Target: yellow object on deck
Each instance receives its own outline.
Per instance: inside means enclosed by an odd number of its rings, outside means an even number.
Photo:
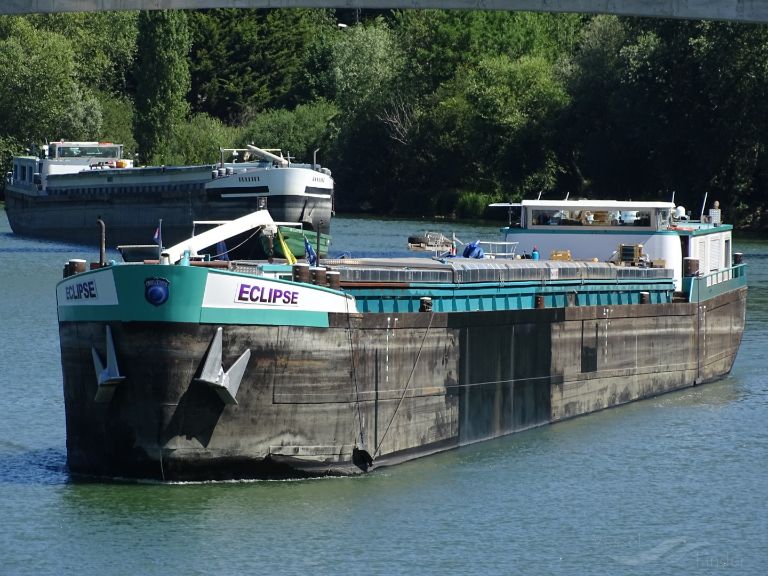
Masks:
[[[277,233],[278,241],[281,249],[287,261],[290,265],[296,264],[297,260],[296,258],[288,247],[278,227]]]
[[[571,261],[572,259],[570,250],[553,250],[550,254],[550,260]]]

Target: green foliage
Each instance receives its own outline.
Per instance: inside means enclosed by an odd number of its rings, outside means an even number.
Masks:
[[[301,102],[307,90],[300,85],[307,48],[319,31],[336,28],[326,11],[314,10],[248,10],[226,9],[191,12],[192,54],[190,69],[192,85],[191,100],[194,110],[206,112],[228,122],[239,122],[246,113],[257,113],[269,108],[291,107]]]
[[[207,112],[226,120],[234,120],[241,114],[244,107],[257,102],[261,105],[270,98],[267,85],[261,81],[260,74],[263,70],[262,60],[264,56],[258,49],[262,28],[258,18],[258,12],[249,10],[243,12],[231,9],[205,11],[192,13],[190,27],[192,31],[192,63],[190,67],[192,104],[195,110]]]
[[[490,55],[503,54],[513,59],[528,55],[538,57],[553,62],[567,53],[575,46],[584,18],[578,15],[521,12],[485,11],[471,11],[457,14],[464,19],[468,38],[468,56],[477,55],[481,58]]]
[[[82,85],[90,89],[112,93],[122,92],[126,89],[129,81],[127,77],[136,54],[137,24],[138,12],[132,11],[115,12],[68,13],[31,15],[26,17],[35,29],[60,34],[69,40],[73,48],[78,77]]]
[[[414,193],[411,183],[406,190],[397,190],[399,179],[395,171],[397,166],[392,148],[388,147],[389,137],[383,124],[377,118],[367,117],[344,125],[332,149],[333,154],[331,159],[324,162],[331,168],[339,191],[335,196],[340,210],[345,211],[372,211],[379,214],[398,213],[413,213],[408,209],[402,210],[398,207],[400,194],[411,193],[411,202],[408,208],[416,208],[422,199]]]
[[[0,121],[3,127],[0,132],[21,142],[38,143],[63,137],[72,139],[93,137],[98,133],[101,120],[101,111],[97,100],[89,90],[78,83],[74,50],[68,39],[56,33],[36,30],[23,18],[6,18],[3,23],[4,37],[0,42]]]
[[[171,143],[179,138],[181,125],[185,122],[190,107],[186,99],[190,87],[190,77],[187,57],[190,49],[190,40],[184,11],[141,11],[138,21],[138,54],[136,62],[136,88],[134,124],[134,135],[139,148],[139,155],[142,163],[166,164],[170,161],[173,153]]]
[[[440,138],[428,145],[438,150],[437,156],[453,158],[455,169],[446,168],[442,171],[458,180],[456,184],[500,196],[522,195],[553,187],[558,169],[551,143],[554,138],[552,122],[568,103],[568,96],[561,81],[556,77],[553,66],[543,58],[526,56],[513,60],[506,56],[487,57],[450,83],[446,83],[438,93],[429,121],[431,128],[425,132],[440,134]]]
[[[494,195],[478,192],[465,191],[460,193],[456,206],[456,216],[463,219],[479,219],[483,217],[489,204],[495,201]]]
[[[186,122],[180,124],[178,128],[178,135],[172,146],[172,153],[169,157],[169,164],[181,164],[185,165],[215,163],[220,157],[220,148],[232,148],[241,137],[241,130],[224,124],[219,120],[203,113],[194,115]]]
[[[327,71],[335,100],[344,114],[356,117],[362,115],[366,112],[380,108],[394,89],[393,84],[398,75],[403,64],[403,57],[392,33],[383,20],[378,20],[370,25],[347,28],[339,33],[331,48],[329,67]]]
[[[0,173],[4,175],[11,170],[13,156],[21,154],[24,150],[23,144],[15,138],[11,136],[0,136]],[[2,178],[0,185],[0,199],[4,198],[5,182],[5,178]]]
[[[350,108],[355,117],[354,127],[342,128],[336,152],[344,159],[343,168],[336,171],[340,188],[353,188],[339,201],[352,200],[352,206],[372,205],[377,210],[429,214],[454,212],[463,195],[456,190],[476,190],[500,199],[553,187],[563,171],[554,148],[553,122],[569,102],[564,83],[559,77],[559,59],[573,51],[582,17],[488,12],[438,11],[405,11],[396,13],[391,33],[398,50],[390,65],[390,81],[378,80],[374,99],[356,98]],[[357,92],[337,80],[333,94],[339,102],[338,90],[354,96],[367,82],[356,84]],[[360,66],[375,60],[360,47],[348,51],[353,58],[364,53]],[[357,82],[354,61],[343,69]],[[334,54],[345,53],[336,45]],[[365,45],[376,46],[368,38]]]
[[[397,40],[406,56],[407,83],[406,89],[413,88],[413,95],[428,95],[441,84],[452,79],[460,71],[489,56],[505,55],[513,60],[525,55],[537,56],[553,62],[573,51],[585,18],[575,15],[490,11],[404,10],[395,14]]]
[[[133,128],[134,108],[133,103],[129,98],[118,96],[111,96],[105,93],[99,93],[98,97],[102,112],[102,126],[97,138],[101,141],[109,141],[124,144],[124,157],[132,157],[137,150],[136,142],[133,136]]]
[[[341,206],[353,210],[370,207],[381,213],[397,210],[398,197],[382,187],[394,187],[398,180],[395,172],[402,164],[404,150],[401,143],[394,142],[393,137],[398,135],[397,119],[401,108],[400,81],[404,57],[392,31],[383,19],[379,18],[368,23],[339,30],[314,48],[325,50],[315,52],[315,57],[325,60],[325,69],[315,77],[315,86],[323,88],[327,96],[333,99],[339,110],[338,123],[338,134],[333,143],[331,165],[341,194],[337,195]]]
[[[335,99],[335,89],[332,76],[328,71],[332,69],[331,63],[334,43],[341,38],[340,36],[344,31],[331,22],[327,25],[317,27],[306,45],[298,73],[296,95],[306,102],[322,99],[331,100]]]
[[[124,143],[128,154],[138,150],[146,163],[199,163],[216,161],[218,149],[252,142],[263,147],[279,147],[305,162],[317,147],[336,178],[340,209],[421,215],[448,214],[477,217],[487,202],[544,194],[643,199],[675,198],[688,206],[698,205],[705,193],[746,222],[761,222],[768,202],[768,27],[733,23],[473,10],[363,11],[363,23],[339,29],[330,10],[234,10],[161,11],[0,17],[0,156],[52,138],[106,139]],[[356,20],[354,11],[340,11],[350,24]]]
[[[747,197],[751,205],[764,203],[766,164],[761,151],[765,148],[768,104],[763,96],[768,89],[768,32],[765,27],[708,22],[648,21],[598,17],[585,30],[567,82],[574,100],[561,125],[562,154],[569,154],[573,160],[570,180],[592,195],[642,199],[668,199],[674,190],[676,201],[690,206],[699,204],[706,192],[727,208],[741,206]]]
[[[335,120],[339,112],[334,104],[322,100],[313,103],[298,106],[292,111],[282,109],[265,112],[254,117],[242,131],[240,142],[242,146],[249,143],[264,148],[280,148],[296,157],[298,161],[311,162],[315,148],[321,148],[322,153],[327,152],[337,132]]]

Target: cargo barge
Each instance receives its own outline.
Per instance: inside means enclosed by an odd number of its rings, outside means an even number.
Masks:
[[[641,223],[627,232],[617,223],[593,224],[605,256],[581,261],[565,257],[568,231],[561,227],[558,248],[539,260],[512,258],[325,259],[320,266],[245,261],[218,262],[195,256],[202,245],[251,228],[273,226],[269,213],[262,210],[167,249],[159,260],[136,263],[97,262],[69,261],[57,292],[69,468],[74,475],[178,481],[351,475],[715,380],[731,371],[744,329],[747,291],[746,265],[730,253],[732,227],[718,222],[681,222],[669,202],[640,205]],[[624,233],[644,234],[645,243],[623,244]],[[526,242],[524,227],[505,231]],[[528,219],[535,207],[523,204]]]
[[[47,144],[36,154],[14,157],[11,171],[6,174],[5,198],[7,214],[12,231],[19,235],[77,243],[93,243],[96,219],[104,220],[108,231],[107,244],[111,248],[121,245],[143,245],[152,243],[155,232],[160,228],[163,244],[171,246],[192,235],[195,221],[230,221],[264,207],[268,209],[276,221],[298,223],[312,242],[323,236],[321,247],[326,252],[333,208],[334,181],[329,170],[316,163],[295,163],[278,151],[250,146],[243,149],[221,149],[219,163],[191,166],[155,166],[135,167],[132,160],[123,158],[123,145],[103,142],[60,141]],[[257,250],[253,254],[265,256],[262,251]],[[248,246],[262,246],[260,241]]]

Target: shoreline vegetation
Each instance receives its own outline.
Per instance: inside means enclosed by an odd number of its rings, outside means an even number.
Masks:
[[[7,172],[11,156],[58,138],[120,142],[138,165],[216,163],[219,147],[279,147],[297,161],[317,161],[333,170],[339,212],[414,218],[442,214],[464,221],[487,217],[487,204],[529,198],[578,197],[674,201],[696,212],[704,197],[719,201],[726,219],[740,229],[765,231],[768,179],[768,68],[768,26],[752,24],[493,11],[257,9],[14,15],[0,17],[0,116],[7,119],[0,131],[0,161]],[[38,90],[43,77],[48,90]]]

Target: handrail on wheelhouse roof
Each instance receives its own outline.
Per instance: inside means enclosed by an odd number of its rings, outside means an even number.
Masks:
[[[568,209],[581,210],[585,209],[608,210],[616,211],[629,210],[668,209],[673,209],[676,203],[656,201],[651,202],[641,201],[592,200],[524,200],[518,205],[523,207],[561,209]]]

